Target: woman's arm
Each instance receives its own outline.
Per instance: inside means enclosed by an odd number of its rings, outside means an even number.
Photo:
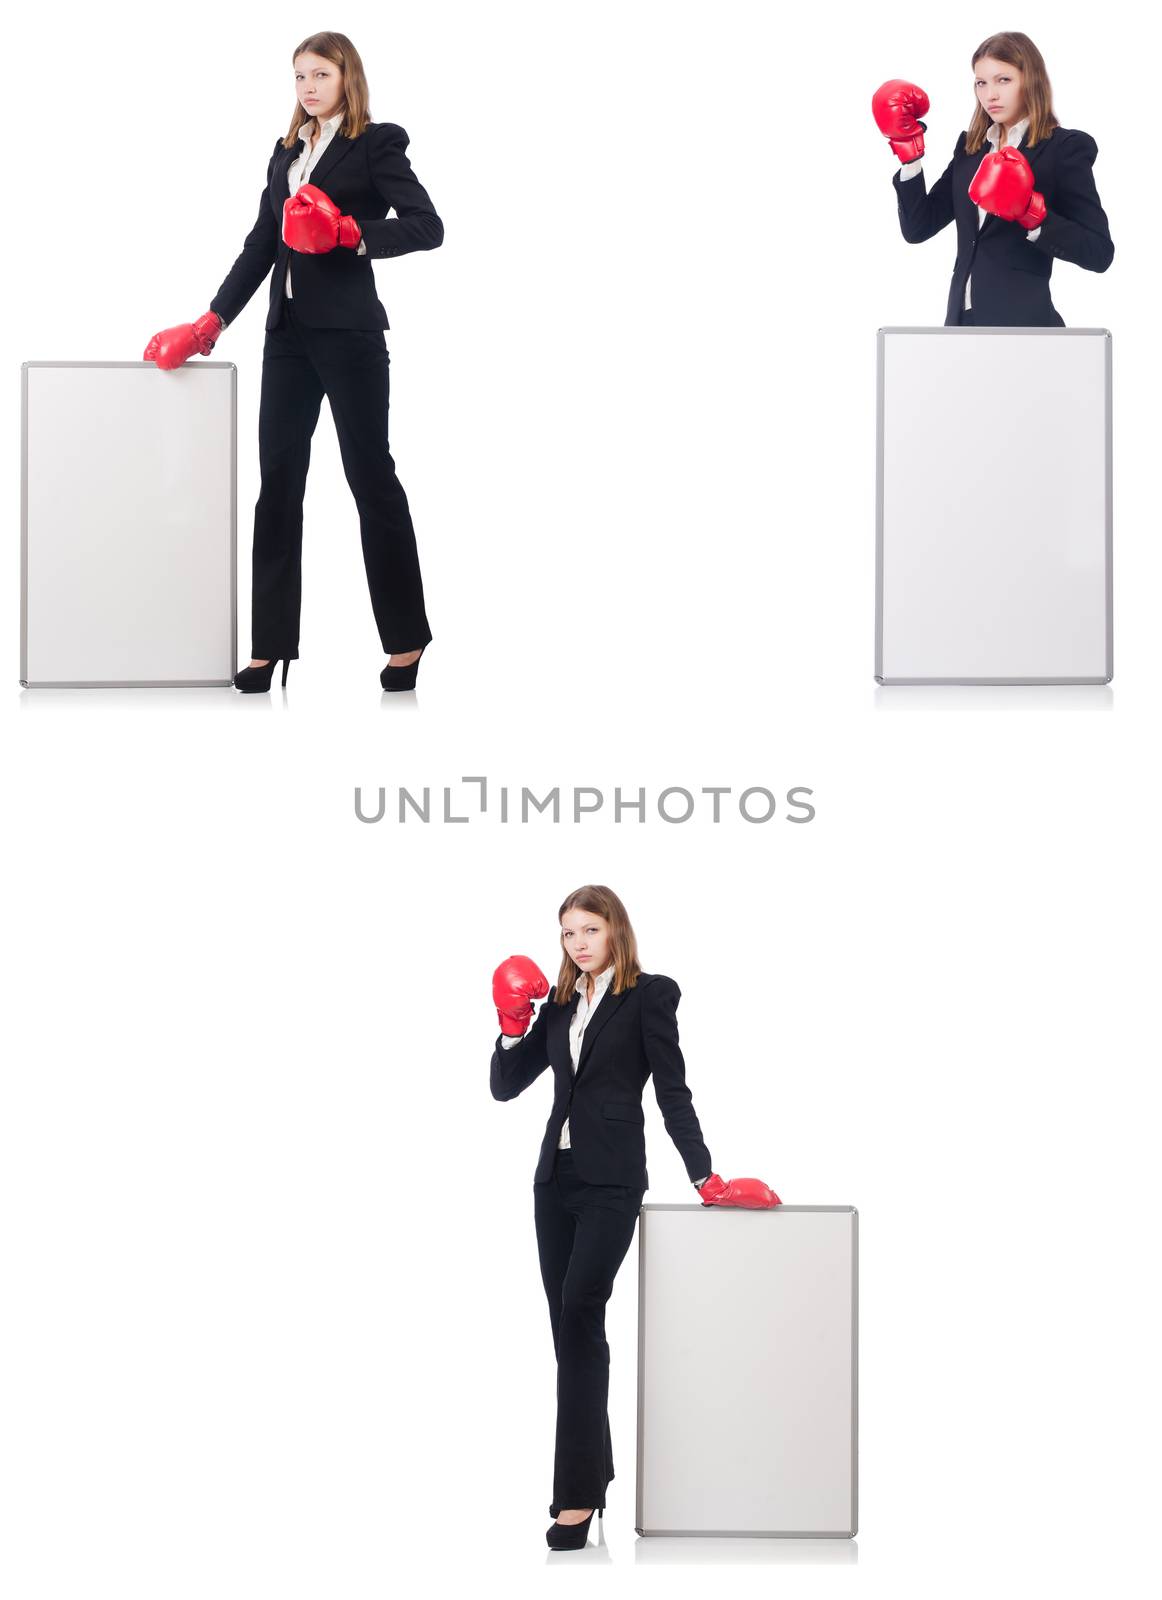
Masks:
[[[268,167],[266,182],[260,201],[256,222],[244,242],[242,250],[210,304],[210,309],[216,313],[224,325],[235,320],[261,284],[274,263],[278,246],[277,222],[268,194],[275,161],[282,146],[281,138],[276,141]]]
[[[903,168],[892,176],[897,195],[899,221],[903,238],[910,243],[925,242],[954,220],[952,177],[956,159],[962,150],[966,135],[962,131],[952,159],[931,191],[927,190],[924,173],[908,178],[902,176]]]
[[[549,1065],[547,1050],[547,1024],[550,1004],[554,1003],[555,987],[541,1006],[534,1021],[526,1034],[505,1048],[503,1034],[498,1036],[491,1061],[490,1076],[491,1093],[495,1099],[503,1101],[514,1098],[525,1090]]]
[[[1033,245],[1048,254],[1092,271],[1104,272],[1113,261],[1114,246],[1109,233],[1108,221],[1097,192],[1092,169],[1097,153],[1096,141],[1082,130],[1067,130],[1055,175],[1052,205],[1046,200],[1047,212]]]
[[[359,221],[368,254],[374,258],[392,257],[416,250],[432,249],[440,245],[443,238],[443,225],[426,191],[415,176],[406,152],[409,140],[404,128],[389,123],[377,125],[368,132],[371,142],[369,153],[371,179],[376,190],[396,213],[394,218]]]
[[[684,1061],[679,1044],[676,1012],[681,993],[677,983],[667,977],[660,976],[642,987],[641,1015],[643,1048],[653,1076],[655,1093],[666,1129],[682,1158],[691,1183],[703,1179],[712,1171],[712,1164],[685,1079]]]

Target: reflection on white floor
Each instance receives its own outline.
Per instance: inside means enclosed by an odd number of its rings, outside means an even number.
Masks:
[[[943,713],[973,711],[1107,711],[1113,708],[1113,687],[1106,685],[900,685],[874,687],[873,704],[876,711],[897,711],[920,710]]]

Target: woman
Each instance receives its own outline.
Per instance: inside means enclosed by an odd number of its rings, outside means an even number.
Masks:
[[[607,1408],[609,1354],[604,1325],[605,1305],[631,1240],[647,1181],[642,1091],[651,1074],[665,1125],[706,1204],[768,1206],[781,1203],[765,1184],[750,1178],[725,1183],[713,1171],[686,1082],[676,1020],[680,990],[671,978],[641,971],[633,930],[622,902],[611,889],[590,885],[569,894],[559,911],[562,956],[557,985],[552,988],[529,957],[512,956],[494,972],[493,993],[501,1028],[491,1060],[491,1092],[498,1101],[515,1098],[551,1065],[555,1093],[534,1179],[534,1210],[541,1274],[548,1302],[558,1366],[555,1468],[548,1545],[555,1550],[584,1547],[594,1510],[602,1516],[607,1485],[614,1475]],[[548,996],[531,1027],[532,1001]]]
[[[902,165],[894,175],[901,229],[906,242],[917,243],[931,238],[955,218],[958,243],[945,326],[1065,326],[1050,297],[1049,284],[1054,256],[1095,272],[1105,272],[1115,251],[1092,174],[1098,146],[1087,132],[1061,127],[1053,111],[1051,88],[1043,57],[1023,33],[1001,33],[986,39],[972,56],[977,104],[969,128],[958,139],[952,160],[929,193],[922,168],[927,95],[914,85],[896,79],[882,85],[873,98],[875,120]]]
[[[368,87],[359,53],[343,33],[323,32],[306,39],[293,53],[297,102],[288,134],[276,141],[254,226],[209,308],[196,322],[168,329],[150,339],[143,358],[172,369],[196,353],[209,355],[223,329],[241,313],[272,266],[261,388],[259,431],[261,489],[255,512],[252,583],[252,660],[233,680],[242,692],[267,691],[278,659],[285,685],[290,660],[298,656],[301,585],[302,507],[313,432],[325,393],[336,427],[346,477],[358,506],[366,574],[381,642],[389,658],[379,680],[386,691],[414,689],[420,656],[430,637],[412,520],[388,445],[389,359],[383,332],[390,324],[376,293],[371,260],[439,246],[444,227],[405,155],[409,137],[399,125],[370,121]]]

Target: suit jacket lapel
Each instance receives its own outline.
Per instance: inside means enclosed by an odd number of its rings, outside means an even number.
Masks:
[[[626,990],[619,994],[614,994],[611,990],[607,990],[585,1028],[579,1060],[577,1074],[578,1079],[591,1053],[595,1040],[607,1022],[626,1000],[630,991]]]
[[[572,1066],[569,1048],[569,1028],[580,997],[575,993],[570,1004],[566,1006],[559,1006],[554,1002],[551,1006],[549,1055],[555,1071],[562,1066],[569,1076],[572,1077]]]
[[[307,181],[325,189],[325,181],[329,173],[349,151],[355,142],[344,137],[337,132],[332,138],[310,175]],[[309,147],[303,145],[301,139],[294,147],[282,153],[279,186],[280,203],[284,203],[290,193],[290,171],[296,160],[309,156]]]
[[[315,167],[310,174],[307,181],[325,190],[327,177],[335,166],[340,162],[353,146],[354,142],[336,131]]]

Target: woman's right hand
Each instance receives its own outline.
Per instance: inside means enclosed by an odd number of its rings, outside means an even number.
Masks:
[[[533,1016],[532,1001],[544,998],[549,992],[549,982],[530,958],[522,955],[512,955],[499,965],[493,975],[492,990],[502,1033],[508,1036],[521,1036],[526,1032]]]
[[[145,348],[142,359],[155,362],[160,369],[171,370],[183,364],[195,354],[209,356],[222,330],[222,324],[216,313],[208,311],[195,322],[177,325],[155,334]]]
[[[924,155],[924,138],[925,124],[918,119],[928,112],[930,103],[927,95],[921,88],[904,80],[889,80],[880,86],[872,97],[873,114],[880,130],[889,140],[893,151],[902,163],[909,163]]]

